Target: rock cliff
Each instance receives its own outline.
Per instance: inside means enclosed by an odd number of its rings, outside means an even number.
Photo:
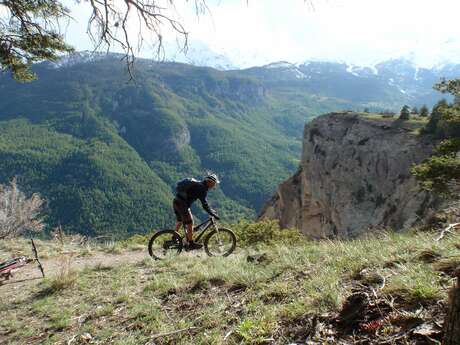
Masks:
[[[260,218],[278,219],[282,228],[295,227],[313,238],[334,237],[352,237],[373,229],[386,228],[401,230],[411,226],[424,216],[426,210],[435,204],[434,198],[420,189],[410,173],[411,164],[419,162],[431,154],[433,147],[430,141],[414,133],[414,124],[391,119],[365,117],[352,113],[333,113],[321,116],[306,125],[304,130],[303,149],[300,166],[296,174],[280,185],[276,193],[261,212]]]

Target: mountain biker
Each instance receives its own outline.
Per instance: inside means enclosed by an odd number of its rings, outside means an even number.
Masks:
[[[219,218],[213,209],[211,209],[207,201],[207,196],[208,190],[213,188],[220,183],[216,174],[208,174],[201,182],[193,179],[185,179],[187,185],[181,190],[179,190],[179,186],[176,191],[177,193],[173,201],[173,207],[176,217],[176,232],[178,232],[183,224],[187,226],[186,236],[188,244],[188,249],[199,249],[203,245],[193,242],[193,216],[190,209],[191,205],[198,199],[200,200],[203,208],[208,214],[218,220]]]

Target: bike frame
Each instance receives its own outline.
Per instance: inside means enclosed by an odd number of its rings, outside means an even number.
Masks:
[[[214,227],[215,230],[218,231],[218,226],[217,228],[216,222],[213,217],[210,217],[210,218],[198,225],[193,228],[194,234],[194,240],[199,241],[207,231],[209,228]],[[186,226],[184,223],[184,229],[186,232]],[[195,233],[198,233],[198,236],[195,237]]]
[[[32,251],[34,258],[30,258],[26,256],[17,257],[9,260],[0,264],[0,277],[4,277],[8,280],[11,275],[12,277],[12,271],[20,268],[26,265],[35,261],[38,265],[43,277],[45,277],[44,271],[40,261],[39,260],[37,250],[33,239],[31,239]]]

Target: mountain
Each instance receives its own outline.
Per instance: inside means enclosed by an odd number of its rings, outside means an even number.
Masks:
[[[333,113],[318,117],[306,125],[304,130],[303,149],[299,170],[290,178],[281,184],[273,197],[265,206],[261,214],[262,218],[277,219],[283,228],[297,228],[307,235],[314,238],[335,237],[343,238],[354,237],[368,231],[385,228],[390,228],[395,230],[408,229],[423,218],[429,209],[436,208],[436,198],[419,188],[416,180],[410,171],[412,165],[419,163],[433,153],[433,141],[425,136],[413,135],[414,130],[423,126],[427,121],[416,119],[406,122],[371,114],[343,113]]]
[[[405,103],[420,107],[424,104],[431,106],[439,99],[439,95],[431,88],[442,78],[457,78],[460,74],[460,64],[451,62],[457,60],[458,50],[454,40],[449,40],[440,48],[448,59],[444,62],[439,62],[431,67],[422,67],[414,61],[420,60],[414,52],[401,57],[378,62],[369,66],[362,66],[341,62],[327,62],[314,60],[297,63],[291,63],[286,61],[274,62],[262,67],[272,70],[269,76],[273,77],[275,71],[285,81],[293,78],[306,84],[311,84],[310,91],[315,91],[329,87],[331,90],[338,89],[333,85],[342,80],[345,85],[338,85],[339,90],[348,89],[351,94],[361,93],[369,94],[373,88],[377,89],[373,97],[386,97],[383,102],[370,102],[365,106],[377,110],[384,110],[381,108],[390,105],[391,109],[386,110],[399,110],[402,104]],[[228,54],[214,50],[201,41],[192,41],[187,52],[172,53],[175,49],[170,49],[168,55],[172,61],[183,62],[198,66],[205,66],[223,70],[231,70],[242,69],[242,66],[252,66],[254,61],[261,61],[260,56],[250,57],[243,55],[237,55],[230,58]],[[258,67],[249,67],[242,70],[258,69]],[[439,61],[439,59],[430,59],[434,61]]]
[[[40,79],[28,84],[17,83],[4,73],[0,79],[0,183],[5,183],[14,176],[18,176],[18,183],[28,192],[39,191],[48,201],[50,225],[62,224],[69,230],[92,235],[111,233],[124,237],[133,232],[147,232],[153,227],[171,226],[174,222],[171,206],[174,182],[185,176],[201,177],[208,169],[217,172],[222,180],[221,188],[211,193],[211,203],[226,220],[252,217],[278,183],[295,168],[300,147],[299,138],[288,135],[290,128],[306,121],[308,117],[322,110],[305,109],[302,115],[295,115],[290,122],[283,123],[279,110],[280,105],[272,103],[260,82],[242,75],[225,73],[216,70],[175,63],[157,63],[147,60],[137,60],[135,69],[136,81],[129,83],[124,64],[118,56],[90,59],[83,55],[81,63],[76,57],[60,64],[42,64],[34,67]],[[283,116],[289,116],[288,109]]]
[[[188,47],[186,51],[180,49],[178,50],[177,44],[167,44],[166,51],[167,61],[191,64],[192,65],[202,67],[211,67],[220,70],[233,70],[238,69],[237,65],[233,63],[229,57],[222,53],[218,53],[202,42],[198,40],[193,40],[188,43]]]
[[[170,62],[160,63],[142,59],[135,60],[134,81],[130,82],[120,55],[93,55],[83,52],[63,59],[57,63],[44,63],[33,66],[40,79],[28,84],[17,83],[6,74],[0,74],[0,182],[5,183],[15,176],[25,192],[40,192],[48,201],[48,221],[53,226],[61,224],[70,230],[91,235],[111,233],[123,238],[134,232],[146,232],[155,227],[169,227],[174,223],[171,206],[175,181],[186,176],[200,177],[209,169],[221,175],[222,185],[210,195],[211,203],[227,221],[255,215],[280,182],[295,171],[300,153],[303,124],[319,114],[344,109],[361,109],[366,106],[381,109],[396,109],[418,97],[418,90],[425,90],[424,101],[440,97],[432,90],[416,89],[413,95],[399,91],[401,81],[394,76],[401,73],[392,65],[379,67],[377,71],[356,68],[341,64],[314,62],[295,65],[285,62],[242,70],[221,71],[210,68]],[[388,82],[391,75],[396,85]]]
[[[295,87],[299,90],[312,94],[337,100],[342,103],[343,109],[358,109],[365,106],[374,111],[389,110],[398,111],[403,104],[419,107],[424,104],[432,106],[443,96],[433,89],[433,85],[443,78],[452,78],[460,76],[460,65],[453,64],[434,67],[430,69],[420,68],[410,61],[403,59],[384,61],[372,67],[355,66],[342,63],[310,61],[299,64],[294,64],[287,62],[277,62],[261,67],[256,67],[244,70],[249,74],[254,76],[276,89]]]

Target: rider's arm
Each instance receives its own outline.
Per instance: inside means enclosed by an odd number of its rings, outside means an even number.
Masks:
[[[209,215],[217,219],[221,219],[219,217],[214,210],[210,207],[209,206],[207,199],[206,201],[206,196],[200,198],[201,204],[202,205],[204,210],[209,213]]]
[[[210,215],[214,217],[218,218],[216,214],[215,215],[215,211],[211,209],[207,201],[207,200],[206,196],[204,196],[199,198],[201,202],[203,209]]]

